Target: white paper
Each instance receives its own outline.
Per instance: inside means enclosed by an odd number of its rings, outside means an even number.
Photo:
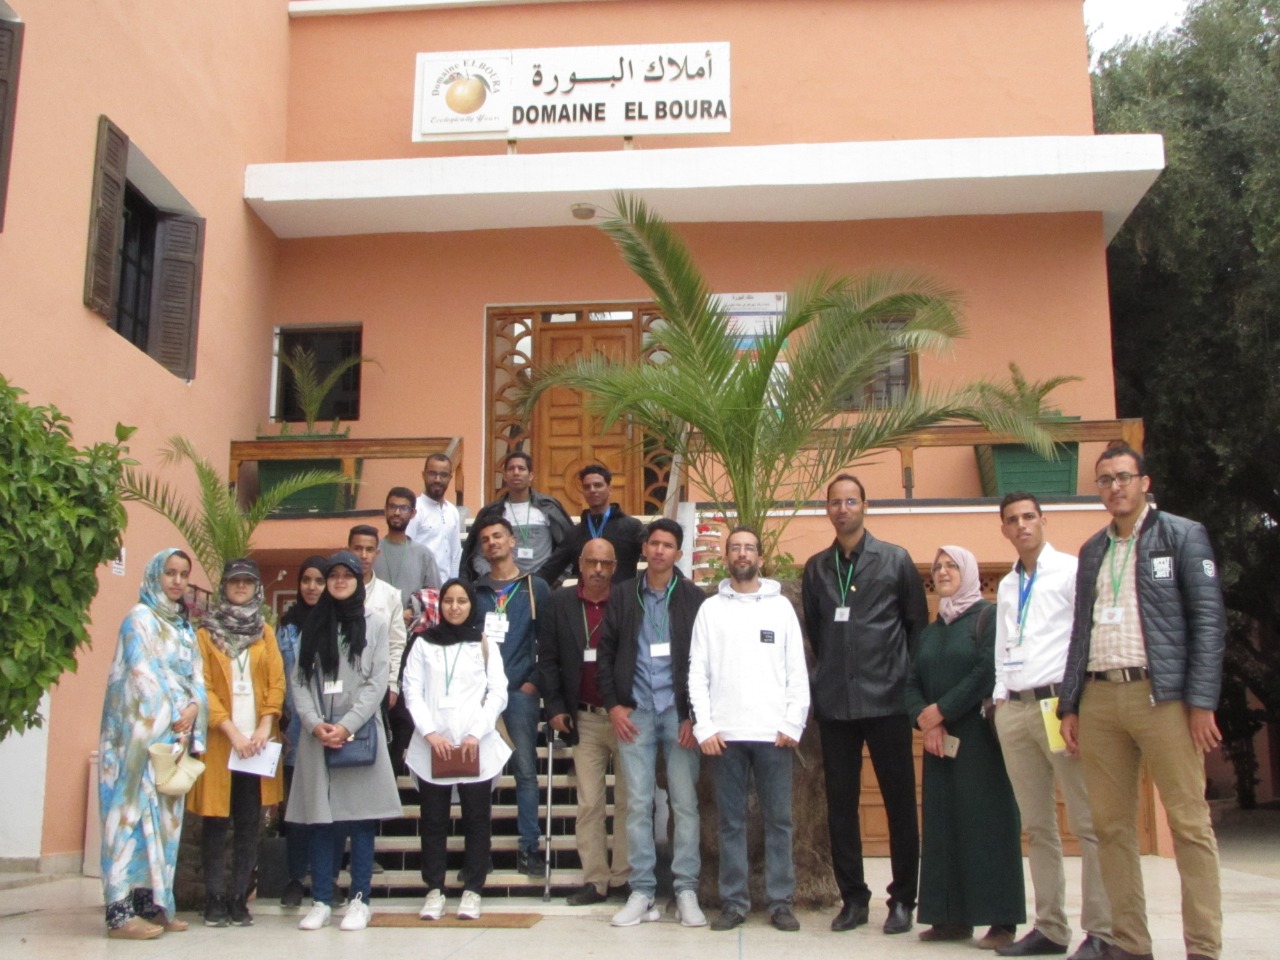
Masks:
[[[242,758],[232,749],[228,762],[228,769],[234,772],[240,772],[265,777],[271,777],[275,775],[282,752],[283,744],[277,741],[268,741],[261,752],[254,756]]]

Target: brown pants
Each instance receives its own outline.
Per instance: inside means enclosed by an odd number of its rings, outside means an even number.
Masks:
[[[594,884],[599,892],[606,893],[606,887],[618,887],[628,882],[630,875],[626,832],[627,794],[625,779],[622,775],[617,742],[609,717],[578,710],[575,716],[579,738],[573,752],[578,807],[575,834],[585,882]],[[611,756],[615,774],[614,794],[615,802],[612,858],[610,858],[606,822],[606,773]]]
[[[1114,944],[1132,953],[1151,953],[1152,943],[1146,920],[1145,896],[1137,840],[1138,795],[1140,764],[1144,761],[1165,808],[1173,836],[1176,861],[1180,876],[1184,939],[1187,952],[1220,957],[1222,920],[1218,853],[1207,804],[1203,755],[1190,738],[1187,706],[1179,700],[1151,705],[1151,682],[1114,683],[1089,680],[1080,701],[1079,744],[1094,825],[1098,838],[1102,875],[1112,907]]]

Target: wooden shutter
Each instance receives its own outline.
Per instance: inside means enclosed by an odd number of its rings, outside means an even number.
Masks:
[[[119,274],[119,251],[124,202],[129,138],[105,116],[101,116],[99,122],[92,197],[84,295],[84,304],[111,322],[115,315]]]
[[[148,354],[177,376],[189,380],[194,378],[205,220],[198,217],[162,214],[158,222],[155,261],[156,267],[153,281]]]
[[[10,20],[0,20],[0,231],[3,230],[10,162],[14,136],[14,119],[16,110],[18,78],[24,27],[21,22]]]

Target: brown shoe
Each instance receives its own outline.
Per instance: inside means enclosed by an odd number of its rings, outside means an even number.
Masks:
[[[954,924],[937,924],[919,933],[919,939],[924,942],[939,942],[965,940],[972,938],[973,928],[969,926]]]
[[[165,932],[165,927],[150,923],[138,916],[133,916],[120,927],[107,929],[107,937],[113,939],[136,940],[149,940],[160,936]]]
[[[975,941],[975,946],[981,949],[993,950],[1011,944],[1014,939],[1014,932],[998,926],[991,926],[984,936]]]

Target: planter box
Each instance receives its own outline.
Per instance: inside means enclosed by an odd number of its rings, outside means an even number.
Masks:
[[[283,501],[279,512],[292,514],[307,513],[331,513],[354,509],[353,498],[348,496],[343,483],[313,487],[296,493]],[[313,460],[263,460],[258,462],[259,488],[265,492],[303,471],[318,470],[342,471],[342,461],[337,459],[317,459]]]

